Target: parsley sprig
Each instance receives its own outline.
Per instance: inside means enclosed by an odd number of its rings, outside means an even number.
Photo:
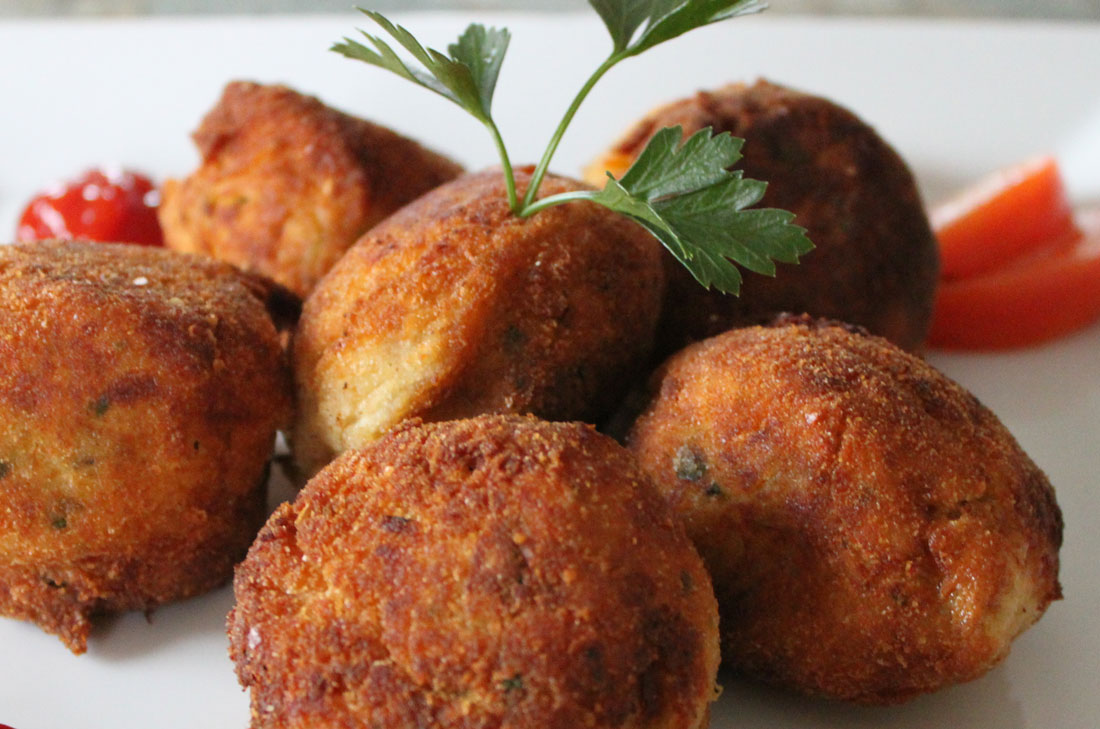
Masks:
[[[522,200],[518,197],[513,170],[503,139],[491,115],[493,95],[510,38],[509,31],[472,24],[445,53],[422,46],[409,31],[373,11],[361,10],[418,62],[419,66],[408,64],[382,37],[361,31],[368,44],[346,38],[332,47],[336,52],[391,71],[452,101],[484,124],[492,136],[502,162],[510,207],[515,215],[525,218],[543,209],[576,200],[590,200],[632,218],[648,229],[705,286],[736,294],[740,291],[741,276],[734,263],[756,272],[774,276],[776,261],[794,263],[812,247],[803,229],[793,224],[793,214],[779,210],[750,208],[762,198],[766,183],[744,178],[739,170],[730,169],[741,157],[742,140],[704,128],[681,144],[682,131],[678,126],[657,132],[621,180],[610,175],[604,189],[574,191],[537,199],[537,193],[565,131],[585,98],[603,75],[620,62],[696,28],[740,15],[758,12],[766,6],[759,0],[588,0],[606,25],[613,44],[611,53],[582,86],[565,113],[533,173]]]
[[[503,139],[491,115],[491,104],[498,76],[510,39],[507,29],[487,29],[479,24],[471,24],[454,44],[449,45],[447,56],[434,49],[425,49],[407,29],[393,23],[376,11],[360,9],[408,51],[428,72],[409,66],[382,38],[360,31],[373,47],[368,47],[349,38],[333,45],[332,50],[351,58],[363,61],[390,71],[438,94],[458,105],[484,124],[489,129],[500,156],[506,177],[510,208],[518,214],[520,208],[517,198],[513,171]]]

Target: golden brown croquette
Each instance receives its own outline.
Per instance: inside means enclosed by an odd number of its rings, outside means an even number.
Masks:
[[[663,353],[735,326],[766,322],[780,312],[806,313],[856,323],[910,351],[920,348],[927,334],[938,273],[938,250],[911,171],[895,151],[858,116],[826,99],[760,80],[752,85],[732,84],[669,104],[652,112],[587,170],[587,180],[602,187],[607,169],[620,178],[654,133],[665,126],[682,125],[685,136],[707,127],[745,139],[740,165],[746,177],[767,181],[768,187],[761,206],[790,210],[816,247],[795,266],[780,266],[775,278],[747,272],[740,298],[705,290],[668,254],[668,295],[658,340]]]
[[[367,726],[383,729],[414,726],[519,729],[632,728],[700,729],[706,725],[718,663],[717,609],[706,571],[679,523],[625,449],[586,425],[544,422],[510,414],[431,424],[406,423],[361,450],[347,452],[318,474],[291,504],[280,506],[264,528],[235,576],[236,605],[229,617],[230,650],[241,684],[251,690],[252,728]]]
[[[814,695],[870,703],[892,703],[982,675],[1007,655],[1011,641],[1040,617],[1050,602],[1059,598],[1058,567],[1063,524],[1051,484],[992,413],[970,394],[926,363],[879,338],[834,324],[790,318],[774,326],[737,329],[691,346],[667,361],[655,382],[658,392],[630,434],[630,447],[684,521],[713,578],[721,612],[723,662],[740,673]]]
[[[228,265],[145,247],[69,242],[0,246],[0,511],[0,614],[28,620],[57,635],[75,653],[84,652],[93,614],[143,609],[203,592],[229,579],[233,564],[242,557],[263,520],[266,468],[276,429],[291,418],[291,382],[278,334],[263,303],[272,291],[260,278],[242,274]]]
[[[548,419],[597,422],[610,413],[634,376],[646,366],[663,294],[660,244],[640,226],[594,203],[581,202],[550,208],[524,220],[514,216],[508,207],[502,173],[492,170],[451,181],[401,210],[360,240],[307,300],[295,339],[293,356],[300,412],[293,438],[294,454],[307,473],[313,473],[341,451],[365,444],[409,416],[435,422],[490,412],[530,412]],[[583,184],[550,175],[540,190],[546,195],[582,188]],[[529,178],[529,171],[517,174],[521,191]]]
[[[178,251],[206,254],[266,275],[303,297],[359,236],[399,207],[462,172],[459,165],[390,130],[329,108],[317,99],[283,87],[237,81],[227,85],[218,104],[209,112],[193,136],[202,158],[200,167],[183,181],[166,181],[159,213],[167,244]]]

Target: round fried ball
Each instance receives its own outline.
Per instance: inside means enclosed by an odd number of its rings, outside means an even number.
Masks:
[[[92,615],[146,608],[206,591],[227,580],[264,520],[266,468],[277,428],[289,421],[292,391],[289,372],[278,334],[264,305],[269,286],[226,265],[145,247],[69,242],[0,246],[0,510],[0,614],[33,621],[78,653],[85,651]]]
[[[1063,522],[1050,483],[1002,425],[976,398],[923,361],[874,336],[803,317],[772,326],[737,329],[691,346],[668,361],[656,382],[660,391],[630,433],[630,447],[684,521],[712,576],[721,609],[723,661],[738,672],[810,694],[869,703],[892,703],[981,675],[1007,655],[1011,641],[1039,618],[1051,601],[1059,598],[1058,561]]]
[[[316,99],[283,87],[244,82],[229,83],[218,103],[207,115],[193,136],[202,158],[201,166],[183,181],[166,181],[159,216],[167,245],[179,251],[205,254],[266,275],[303,297],[360,235],[399,207],[462,172],[459,165],[390,130],[329,108]]]
[[[938,249],[911,172],[895,151],[868,125],[851,112],[825,99],[760,80],[753,85],[733,84],[669,104],[652,112],[587,170],[587,179],[602,186],[607,169],[620,178],[656,130],[680,124],[686,136],[706,127],[745,139],[743,160],[737,166],[747,177],[769,182],[761,207],[783,208],[795,214],[795,223],[804,227],[815,246],[797,265],[780,265],[774,278],[746,271],[740,298],[703,289],[671,255],[666,256],[668,296],[658,338],[664,353],[735,326],[766,322],[780,312],[806,313],[858,324],[908,350],[919,350],[928,332],[938,270]]]
[[[508,207],[503,177],[498,170],[462,177],[416,200],[363,237],[306,301],[293,348],[299,407],[293,443],[296,458],[308,474],[316,471],[338,453],[363,445],[409,416],[436,422],[490,412],[530,412],[548,419],[598,422],[613,409],[636,373],[647,361],[664,291],[660,246],[642,227],[594,203],[577,202],[548,209],[525,219],[516,218]],[[541,186],[543,196],[582,188],[583,184],[550,175]],[[516,175],[522,191],[530,173]]]
[[[706,726],[718,663],[717,608],[705,569],[678,522],[627,451],[587,425],[542,422],[530,416],[492,415],[435,424],[407,423],[362,450],[346,452],[312,480],[293,504],[282,505],[269,520],[235,576],[236,605],[229,617],[230,650],[241,684],[251,690],[253,727],[371,726],[380,729],[414,726],[523,729],[636,728],[698,729]]]

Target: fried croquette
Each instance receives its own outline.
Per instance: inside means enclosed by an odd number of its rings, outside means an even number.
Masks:
[[[292,389],[286,356],[264,302],[272,293],[266,282],[221,263],[145,247],[69,242],[0,246],[0,515],[0,614],[27,620],[58,636],[75,653],[84,653],[93,615],[149,608],[209,590],[230,578],[233,564],[242,558],[265,517],[266,470],[277,428],[290,420]]]
[[[235,81],[227,85],[218,104],[209,112],[193,136],[202,158],[201,166],[183,181],[166,181],[159,213],[167,245],[179,251],[205,254],[266,275],[303,297],[361,234],[409,201],[461,173],[461,166],[390,130],[329,108],[318,100],[285,87]]]
[[[293,440],[294,455],[306,473],[313,473],[341,451],[365,444],[409,416],[435,422],[488,412],[530,412],[547,419],[598,422],[614,408],[637,371],[646,366],[664,290],[659,243],[640,226],[598,205],[584,201],[551,208],[521,220],[508,207],[502,173],[490,171],[459,178],[418,199],[366,234],[333,269],[305,303],[293,347],[299,410]],[[580,189],[583,184],[552,175],[543,182],[542,195]],[[530,175],[522,171],[516,175],[521,191]]]
[[[1050,483],[994,415],[973,396],[920,359],[873,335],[803,317],[772,326],[737,329],[688,347],[666,363],[656,380],[658,394],[630,433],[630,447],[684,521],[711,574],[721,610],[723,663],[742,674],[814,695],[867,703],[893,703],[982,675],[1007,655],[1011,641],[1040,617],[1051,601],[1060,598],[1058,570],[1063,521]]]
[[[911,171],[897,153],[868,125],[851,112],[823,98],[759,80],[755,85],[733,84],[669,104],[652,112],[585,172],[590,182],[603,186],[607,169],[620,178],[654,133],[665,126],[682,125],[685,136],[707,127],[745,139],[740,167],[747,177],[769,182],[761,205],[792,211],[796,224],[804,227],[816,248],[802,258],[798,266],[781,266],[774,278],[747,272],[740,298],[703,289],[671,255],[666,256],[668,295],[658,340],[664,353],[736,326],[763,323],[782,312],[804,313],[856,323],[908,350],[919,350],[927,335],[938,272],[938,250]]]
[[[409,421],[363,449],[347,452],[318,474],[291,504],[281,505],[265,526],[235,576],[236,605],[229,617],[230,652],[242,685],[251,690],[252,729],[334,726],[507,728],[512,729],[638,728],[697,729],[706,726],[719,661],[717,608],[706,570],[679,523],[625,449],[586,425],[542,422],[530,416],[491,415],[427,425]]]

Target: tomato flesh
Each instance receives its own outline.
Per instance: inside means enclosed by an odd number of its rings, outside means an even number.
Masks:
[[[1100,319],[1100,214],[1081,215],[1079,221],[1085,232],[1074,240],[1058,244],[990,272],[962,279],[941,282],[936,298],[929,345],[936,348],[959,350],[998,350],[1035,346],[1077,331]]]
[[[1074,211],[1066,193],[1057,163],[1052,157],[1040,157],[1001,171],[965,190],[950,201],[936,208],[931,216],[940,247],[941,277],[948,281],[991,272],[1040,249],[1076,239],[1081,234],[1074,223]]]
[[[119,242],[153,246],[163,245],[163,236],[156,213],[159,196],[154,183],[145,175],[127,170],[112,171],[90,170],[78,179],[59,188],[38,195],[27,205],[19,221],[15,239],[21,242],[49,239],[81,239],[105,242]]]

